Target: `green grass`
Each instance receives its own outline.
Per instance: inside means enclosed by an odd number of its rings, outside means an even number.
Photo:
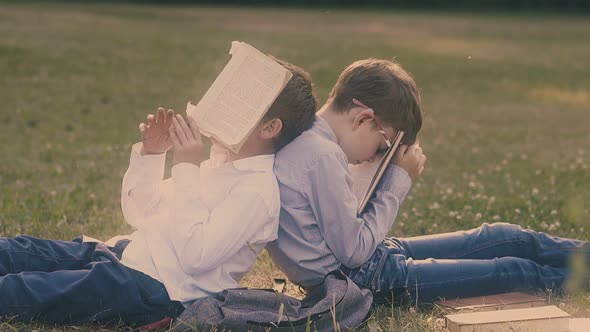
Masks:
[[[100,5],[0,4],[0,95],[3,105],[0,111],[0,237],[24,234],[57,239],[70,239],[82,233],[103,239],[132,231],[125,225],[119,206],[120,181],[127,166],[130,145],[139,139],[137,124],[160,105],[182,111],[187,100],[200,97],[228,59],[229,44],[233,40],[247,41],[260,49],[310,70],[323,102],[343,67],[357,59],[369,57],[394,58],[413,74],[422,92],[425,119],[420,141],[429,158],[425,172],[403,206],[391,235],[404,237],[477,227],[481,222],[507,221],[562,236],[590,239],[590,170],[590,61],[590,25],[586,18],[561,16],[486,15],[410,12],[250,9]],[[437,330],[441,311],[428,307],[383,309],[368,324],[369,331]],[[279,272],[264,254],[244,281],[244,285],[267,287]],[[551,300],[576,316],[590,316],[588,293],[576,292],[572,297]],[[33,328],[50,330],[71,328],[34,324]],[[0,329],[32,327],[4,322]]]

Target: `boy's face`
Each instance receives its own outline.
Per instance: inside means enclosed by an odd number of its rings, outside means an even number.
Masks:
[[[352,130],[342,137],[339,144],[346,155],[349,163],[354,165],[373,160],[379,155],[384,153],[388,147],[383,136],[375,122],[373,117],[373,119],[367,119],[358,123],[353,123]],[[394,137],[396,132],[394,128],[390,126],[383,126],[383,130],[385,131],[385,135],[391,143]]]

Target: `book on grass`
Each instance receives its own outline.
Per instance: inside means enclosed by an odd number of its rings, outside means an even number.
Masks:
[[[555,306],[538,307],[514,309],[494,311],[476,312],[455,314],[445,316],[446,322],[446,328],[451,332],[498,331],[549,332],[565,332],[569,331],[569,323],[570,315]]]
[[[545,299],[541,297],[536,296],[520,292],[513,292],[509,293],[505,293],[483,296],[464,298],[450,299],[434,302],[436,304],[454,311],[484,311],[501,310],[523,308],[545,306]]]
[[[207,137],[214,138],[234,153],[238,153],[247,138],[261,120],[275,100],[291,78],[293,74],[271,58],[244,42],[233,41],[229,53],[232,57],[196,106],[195,104],[187,103],[187,114],[194,118],[202,134]]]
[[[402,131],[398,131],[391,145],[387,150],[381,159],[374,172],[372,176],[368,181],[368,183],[365,188],[364,195],[360,196],[358,188],[365,187],[359,184],[356,184],[356,178],[355,181],[355,190],[359,199],[359,204],[357,210],[357,215],[359,216],[363,213],[366,208],[369,201],[376,189],[380,181],[384,174],[387,167],[390,163],[395,153],[401,142],[404,132]]]

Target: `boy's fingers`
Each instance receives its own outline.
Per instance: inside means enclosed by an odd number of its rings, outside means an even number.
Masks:
[[[164,108],[160,107],[159,107],[157,111],[156,123],[159,124],[163,124],[165,120],[165,112]]]
[[[403,144],[401,145],[400,145],[395,153],[397,155],[401,157],[402,156],[405,154],[408,148],[408,145]]]
[[[408,147],[407,145],[400,145],[395,152],[393,159],[396,163],[400,163],[403,159],[405,153]]]
[[[179,149],[181,146],[181,144],[179,140],[175,130],[174,127],[171,126],[169,130],[170,135],[170,139],[171,139],[175,148],[175,149]]]
[[[176,118],[188,140],[190,140],[194,138],[194,136],[185,120],[184,119],[181,114],[176,114],[175,118]]]
[[[406,151],[405,154],[407,154],[411,155],[416,153],[417,146],[415,145],[417,144],[412,144],[414,145],[409,146]]]
[[[167,113],[166,111],[165,123],[171,123],[174,116],[174,111],[172,109],[168,109]]]
[[[188,139],[185,134],[178,120],[177,121],[177,117],[174,117],[172,123],[173,121],[173,128],[176,134],[178,139],[179,139],[180,143],[185,143],[187,140]]]
[[[190,128],[194,137],[196,141],[201,141],[201,136],[200,131],[196,122],[193,117],[189,116],[187,116],[189,122]]]
[[[139,125],[139,129],[142,134],[143,134],[147,127],[145,123],[140,123]]]
[[[149,127],[150,126],[154,124],[155,120],[155,116],[152,114],[148,114],[147,119]]]

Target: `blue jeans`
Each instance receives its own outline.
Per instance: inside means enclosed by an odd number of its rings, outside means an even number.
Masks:
[[[184,308],[179,302],[171,301],[163,284],[140,272],[126,267],[119,262],[123,251],[129,240],[119,241],[115,247],[110,247],[97,243],[84,243],[79,240],[69,241],[46,240],[27,236],[19,236],[15,238],[0,238],[0,316],[15,317],[20,321],[28,321],[35,319],[52,323],[70,323],[77,324],[93,322],[107,323],[121,321],[132,326],[139,326],[155,322],[166,317],[175,317],[181,313]]]
[[[574,253],[581,253],[585,258],[586,263],[590,261],[590,242],[556,237],[522,228],[517,225],[502,223],[486,224],[476,229],[433,235],[404,238],[386,238],[378,247],[370,259],[360,267],[353,269],[342,268],[344,272],[360,286],[372,290],[375,303],[388,303],[399,304],[407,301],[427,303],[444,298],[448,299],[462,297],[480,296],[514,291],[551,290],[561,292],[569,274],[568,263]]]

